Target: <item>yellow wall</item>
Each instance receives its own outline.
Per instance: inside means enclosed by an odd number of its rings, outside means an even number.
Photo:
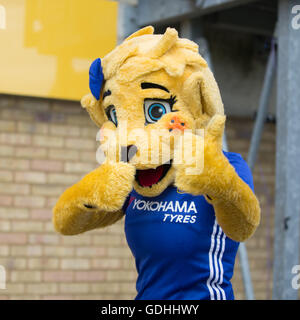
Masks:
[[[98,57],[102,57],[115,47],[117,39],[117,3],[112,1],[100,0],[0,0],[0,93],[14,94],[45,97],[76,100],[89,91],[88,86],[88,70],[91,62]]]

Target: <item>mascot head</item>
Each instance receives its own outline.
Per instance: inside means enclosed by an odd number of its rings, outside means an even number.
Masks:
[[[83,107],[87,109],[92,119],[101,129],[101,148],[106,155],[115,147],[117,161],[126,159],[136,167],[136,175],[134,187],[137,192],[145,196],[156,196],[165,190],[167,186],[174,182],[175,170],[172,164],[174,156],[174,133],[182,133],[188,129],[194,131],[205,127],[214,114],[225,114],[218,87],[212,74],[208,67],[206,61],[198,54],[198,45],[188,39],[179,39],[176,29],[168,28],[163,35],[153,35],[154,27],[148,26],[134,33],[102,59],[95,60],[90,69],[90,88],[92,93],[83,97],[81,102]]]

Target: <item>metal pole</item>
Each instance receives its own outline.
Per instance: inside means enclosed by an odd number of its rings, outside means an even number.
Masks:
[[[139,27],[137,24],[137,5],[134,5],[135,2],[133,0],[132,3],[129,0],[128,3],[124,2],[119,2],[118,7],[118,17],[117,36],[117,40],[118,44],[119,44],[127,37],[139,29]]]
[[[251,276],[250,267],[249,268],[247,249],[245,243],[241,242],[239,248],[238,252],[239,256],[239,259],[241,267],[242,276],[244,284],[245,295],[247,300],[253,300],[255,299]]]
[[[298,299],[298,292],[294,282],[296,276],[294,268],[299,265],[300,213],[300,172],[299,168],[300,160],[300,94],[299,86],[300,80],[300,29],[298,29],[295,22],[296,14],[293,9],[299,4],[299,0],[279,0],[278,13],[278,66],[277,89],[277,115],[276,119],[277,123],[276,144],[276,190],[275,213],[275,229],[273,287],[273,299]]]
[[[268,108],[268,104],[270,99],[271,91],[274,82],[276,67],[276,51],[274,41],[272,41],[272,47],[269,56],[266,69],[263,86],[260,98],[259,105],[250,144],[250,148],[248,154],[247,162],[251,170],[253,170],[255,164],[262,133],[267,114]]]
[[[254,292],[252,284],[251,274],[249,265],[248,260],[247,248],[244,242],[241,242],[239,246],[238,255],[239,253],[239,259],[242,276],[244,286],[245,296],[247,300],[254,300]],[[227,142],[226,135],[224,132],[223,139],[223,149],[228,152],[228,147]]]
[[[192,24],[190,20],[182,20],[180,24],[180,36],[181,38],[185,38],[192,39],[193,35],[192,34]]]
[[[252,284],[251,274],[248,261],[248,257],[247,250],[246,246],[244,242],[241,242],[239,246],[239,250],[238,250],[240,265],[244,287],[245,295],[247,300],[254,300],[254,292]],[[227,142],[226,135],[224,132],[223,139],[223,149],[228,152],[228,147]]]
[[[274,82],[276,66],[276,52],[275,47],[272,41],[272,47],[269,56],[267,64],[263,87],[260,98],[259,105],[250,144],[250,148],[248,153],[248,157],[247,161],[251,171],[254,169],[255,162],[256,160],[263,129],[267,113],[268,108],[268,104],[270,99],[271,90]],[[246,295],[250,301],[254,299],[254,297],[251,279],[248,279],[248,274],[250,274],[250,270],[246,270],[250,267],[246,263],[242,268],[243,277],[247,282],[247,286],[245,286]],[[246,248],[244,245],[240,247],[239,254],[241,261],[248,261]]]
[[[238,252],[240,265],[242,276],[244,286],[245,294],[247,300],[254,300],[254,293],[252,284],[250,268],[249,267],[247,251],[245,243],[240,243]],[[212,62],[209,48],[208,43],[205,37],[203,35],[195,40],[199,46],[199,49],[200,53],[207,62],[207,63],[213,73],[213,66]],[[228,146],[226,137],[226,133],[224,133],[223,138],[223,149],[228,152]]]

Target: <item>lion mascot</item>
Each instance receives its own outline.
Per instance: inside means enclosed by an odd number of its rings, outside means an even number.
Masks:
[[[125,217],[125,235],[135,260],[138,274],[136,299],[207,300],[235,299],[231,283],[238,244],[253,235],[260,221],[260,205],[253,191],[253,183],[250,169],[239,154],[223,151],[222,146],[225,118],[223,105],[217,84],[205,60],[198,54],[198,46],[190,40],[179,38],[176,29],[168,28],[163,35],[153,34],[154,28],[149,26],[134,33],[102,59],[98,58],[92,64],[89,72],[91,93],[83,97],[81,103],[100,130],[100,147],[105,157],[101,165],[63,193],[53,209],[53,222],[56,230],[63,235],[73,235],[108,226]]]

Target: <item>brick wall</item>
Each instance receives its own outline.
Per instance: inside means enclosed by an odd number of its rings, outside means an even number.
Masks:
[[[90,120],[85,111],[81,109],[79,103],[55,101],[20,97],[0,96],[0,265],[4,266],[7,274],[6,290],[0,290],[0,299],[132,299],[135,295],[135,283],[136,273],[132,256],[127,246],[123,231],[123,221],[103,230],[95,230],[82,235],[67,237],[54,232],[51,220],[51,210],[61,192],[97,166],[95,155],[97,144],[95,140],[97,129]],[[263,210],[262,222],[255,236],[247,242],[256,298],[270,298],[273,211],[274,175],[274,125],[268,124],[263,138],[260,156],[254,174],[256,190],[260,198]],[[246,156],[252,124],[251,120],[229,119],[227,129],[230,149]],[[240,271],[238,264],[233,282],[236,296],[239,300],[244,297]]]

